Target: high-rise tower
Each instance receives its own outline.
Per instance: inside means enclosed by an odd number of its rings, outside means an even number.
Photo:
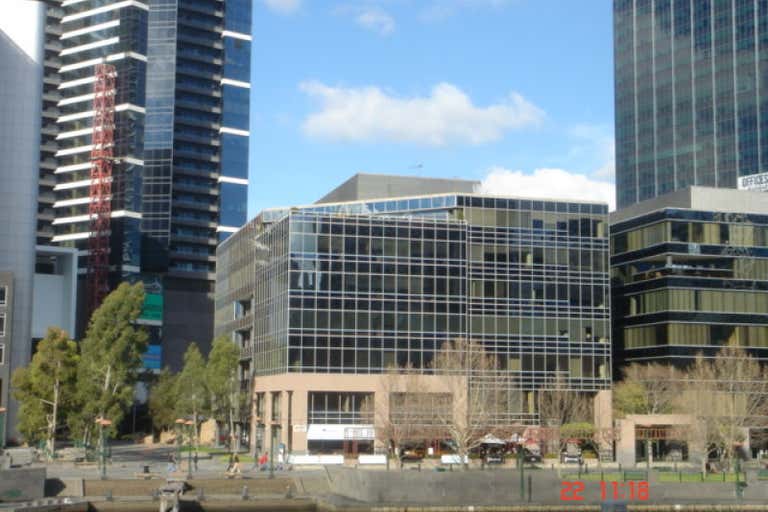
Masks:
[[[142,319],[151,329],[150,365],[178,365],[187,343],[194,341],[204,346],[212,336],[212,300],[216,244],[245,222],[248,162],[251,20],[251,0],[62,0],[61,5],[58,122],[55,175],[54,242],[88,250],[92,232],[89,211],[91,181],[90,177],[93,123],[93,86],[95,65],[108,63],[115,67],[114,143],[112,164],[109,277],[111,287],[122,281],[144,281],[148,298]]]
[[[693,185],[736,188],[737,177],[768,171],[768,3],[748,0],[614,0],[616,172],[617,206],[622,208],[640,201]]]

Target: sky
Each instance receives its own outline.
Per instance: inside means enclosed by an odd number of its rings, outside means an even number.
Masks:
[[[469,179],[482,181],[480,191],[498,195],[590,199],[614,204],[613,82],[611,2],[604,0],[254,0],[252,58],[249,219],[265,208],[312,203],[357,172]]]

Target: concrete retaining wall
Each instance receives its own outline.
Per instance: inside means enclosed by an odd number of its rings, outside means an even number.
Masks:
[[[46,474],[46,468],[26,468],[18,469],[0,470],[0,502],[25,501],[40,499],[44,497]]]

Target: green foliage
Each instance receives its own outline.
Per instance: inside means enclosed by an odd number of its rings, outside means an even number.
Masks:
[[[238,387],[237,370],[239,362],[240,352],[236,345],[224,335],[214,340],[205,371],[205,379],[210,395],[210,416],[220,422],[226,422],[231,409],[239,410],[242,405]]]
[[[574,423],[569,423],[565,424],[560,427],[560,436],[563,441],[569,438],[573,438],[582,440],[591,439],[595,433],[595,428],[593,424],[586,422],[578,422]]]
[[[184,366],[182,370],[176,377],[178,389],[178,395],[176,403],[176,413],[177,417],[198,415],[206,410],[208,391],[205,375],[206,371],[205,361],[196,343],[191,343],[184,355]]]
[[[648,409],[648,400],[646,390],[642,383],[635,381],[622,381],[614,387],[613,395],[614,409],[618,417],[623,417],[629,414],[644,414]]]
[[[53,410],[53,404],[56,400],[56,388],[58,383],[58,418],[64,418],[73,411],[78,358],[76,343],[67,337],[67,333],[58,327],[50,327],[45,336],[39,343],[29,366],[15,370],[12,377],[13,396],[20,404],[18,429],[28,443],[33,444],[48,438],[50,425],[48,419]],[[54,431],[57,425],[53,425]]]
[[[74,432],[81,435],[87,440],[97,418],[102,417],[112,421],[113,428],[118,425],[133,402],[134,386],[142,365],[141,355],[146,349],[147,335],[143,328],[135,323],[141,313],[144,300],[143,283],[129,284],[123,283],[107,296],[100,307],[92,314],[85,338],[81,343],[81,356],[78,368],[77,387],[78,411],[71,418],[70,425]]]
[[[177,379],[167,367],[159,374],[158,378],[152,386],[149,393],[149,408],[153,424],[158,429],[167,429],[172,427],[177,416],[176,410],[179,394],[179,390],[177,384]]]

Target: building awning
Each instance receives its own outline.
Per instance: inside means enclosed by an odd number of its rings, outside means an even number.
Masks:
[[[307,430],[307,440],[371,440],[375,439],[375,430],[373,425],[339,424],[310,424]]]

